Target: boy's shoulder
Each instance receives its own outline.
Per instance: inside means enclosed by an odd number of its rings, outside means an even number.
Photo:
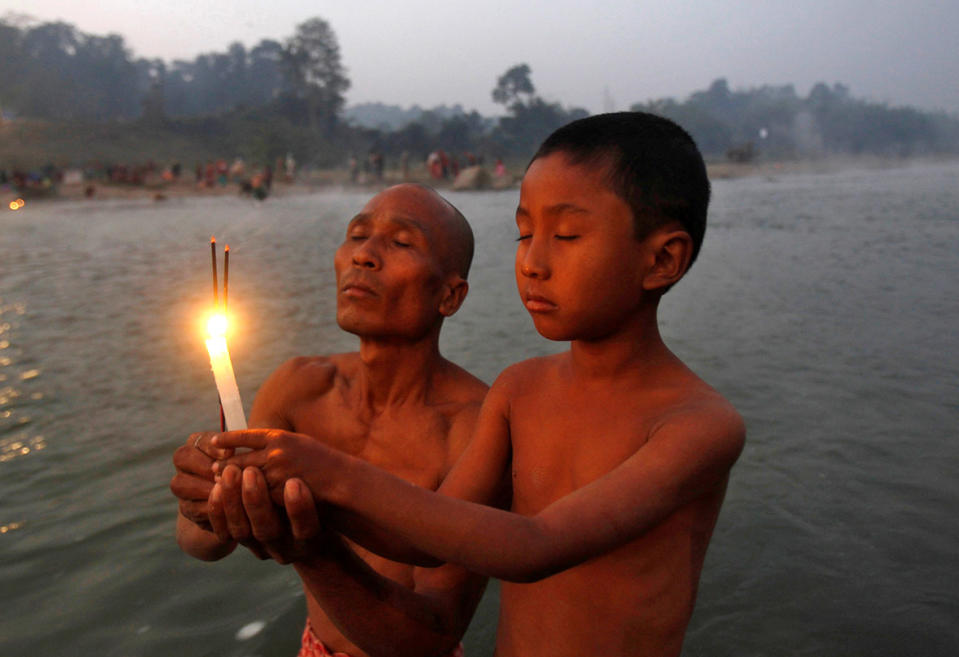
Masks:
[[[504,369],[498,377],[493,386],[506,387],[516,385],[521,385],[531,379],[542,380],[543,377],[556,372],[568,359],[568,351],[555,354],[535,357],[514,363]]]
[[[746,432],[744,420],[730,401],[695,374],[687,369],[678,378],[667,382],[657,390],[658,399],[654,406],[659,411],[650,429],[648,441],[677,440],[684,443],[697,444],[703,449],[709,444],[723,454],[731,467],[744,447]]]
[[[677,359],[672,358],[654,375],[625,376],[599,401],[593,396],[583,400],[594,408],[607,405],[612,413],[635,416],[644,428],[643,432],[650,439],[658,437],[699,435],[703,438],[726,443],[731,450],[738,453],[745,441],[745,423],[731,402]],[[536,391],[535,398],[549,398],[548,390],[555,387],[576,387],[569,380],[569,351],[552,355],[532,358],[513,364],[503,371],[494,384],[491,393],[503,398],[505,403],[512,405],[509,401]]]

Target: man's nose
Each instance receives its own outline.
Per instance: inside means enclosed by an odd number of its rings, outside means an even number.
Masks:
[[[376,246],[373,239],[364,241],[353,250],[352,259],[354,266],[369,269],[379,269],[381,265],[381,260]]]

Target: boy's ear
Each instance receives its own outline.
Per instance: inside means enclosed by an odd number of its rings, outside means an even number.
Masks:
[[[692,237],[685,230],[672,226],[655,231],[647,238],[647,242],[653,262],[652,266],[646,273],[643,279],[643,289],[652,291],[660,289],[664,291],[681,279],[689,267],[693,249]]]
[[[449,317],[456,313],[465,299],[469,288],[467,281],[457,274],[453,274],[448,277],[442,299],[440,300],[439,311],[444,317]]]

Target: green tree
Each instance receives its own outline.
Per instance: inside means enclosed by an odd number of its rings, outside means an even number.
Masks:
[[[500,149],[524,157],[529,156],[540,142],[555,129],[571,121],[589,115],[585,110],[574,108],[566,111],[559,103],[549,103],[535,94],[535,88],[532,82],[530,67],[524,63],[510,68],[498,78],[496,86],[491,93],[494,101],[507,107],[509,113],[501,118],[491,137],[492,142]]]
[[[344,94],[350,85],[341,61],[337,38],[328,22],[320,18],[313,18],[297,26],[295,34],[287,40],[283,54],[283,66],[292,94],[304,101],[311,128],[316,132],[322,121],[328,135],[332,132],[345,101]]]
[[[496,86],[492,91],[492,97],[493,101],[510,109],[515,103],[527,104],[532,100],[535,89],[530,77],[531,69],[526,63],[513,66],[498,78]]]

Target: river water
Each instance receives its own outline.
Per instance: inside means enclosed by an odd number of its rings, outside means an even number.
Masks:
[[[661,310],[664,337],[676,353],[738,406],[748,424],[748,444],[732,476],[725,505],[708,554],[697,606],[683,653],[689,657],[733,655],[955,655],[959,650],[959,448],[959,185],[959,163],[717,181],[703,253],[687,278],[665,297]],[[255,203],[238,198],[33,203],[0,216],[0,655],[195,656],[292,656],[304,618],[302,594],[293,570],[240,553],[212,565],[183,556],[173,541],[175,503],[168,489],[172,453],[190,431],[216,427],[216,396],[197,321],[210,297],[209,235],[231,244],[231,306],[242,328],[230,345],[247,410],[259,383],[280,363],[292,355],[349,350],[356,341],[335,327],[332,255],[348,219],[367,200],[368,192],[328,191]],[[510,362],[564,348],[539,337],[518,300],[512,277],[514,191],[447,194],[473,223],[478,243],[468,300],[443,331],[443,353],[489,382]],[[469,656],[491,655],[495,630],[496,586],[492,585],[465,640]]]

